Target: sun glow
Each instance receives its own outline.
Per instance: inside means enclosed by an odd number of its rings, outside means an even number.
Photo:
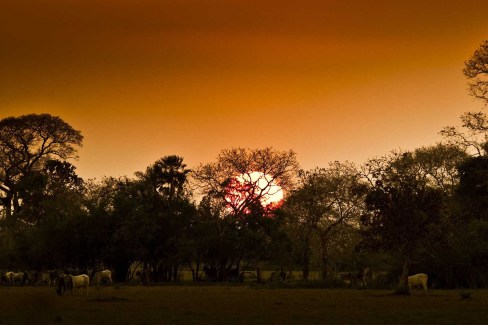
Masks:
[[[278,185],[273,177],[267,174],[260,172],[254,171],[242,174],[233,178],[228,184],[225,199],[233,211],[248,211],[247,205],[255,199],[259,200],[262,207],[268,210],[272,210],[279,206],[283,199],[283,189]]]

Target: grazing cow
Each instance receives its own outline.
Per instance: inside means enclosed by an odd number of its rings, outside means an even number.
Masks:
[[[88,275],[84,274],[80,275],[73,276],[75,275],[68,276],[71,278],[71,290],[73,295],[75,293],[75,289],[82,288],[85,290],[85,295],[88,295],[88,289],[90,280]]]
[[[422,286],[424,290],[425,293],[427,293],[427,284],[428,278],[427,274],[423,273],[419,273],[408,277],[408,286],[410,291],[412,288],[413,287]]]
[[[93,283],[98,285],[103,284],[111,284],[113,283],[112,278],[112,272],[109,270],[104,270],[102,271],[96,272],[93,279]]]

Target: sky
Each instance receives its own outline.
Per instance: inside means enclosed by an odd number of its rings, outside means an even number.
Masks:
[[[392,150],[409,150],[441,141],[438,133],[444,126],[459,124],[459,117],[464,111],[481,109],[481,104],[468,95],[466,81],[462,73],[464,63],[488,35],[488,0],[451,1],[333,0],[270,1],[236,0],[0,0],[0,118],[33,113],[48,113],[60,117],[85,135],[75,166],[80,177],[131,176],[165,155],[181,155],[189,167],[214,161],[222,149],[234,147],[257,148],[272,147],[278,150],[294,150],[302,168],[326,167],[329,161],[350,161],[360,164],[371,158],[387,154]]]

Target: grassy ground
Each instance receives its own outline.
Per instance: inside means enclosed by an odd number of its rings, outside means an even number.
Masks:
[[[152,287],[132,286],[117,286],[100,288],[91,287],[87,298],[80,292],[73,296],[58,297],[54,293],[54,288],[22,287],[0,287],[0,324],[155,324],[194,323],[291,324],[296,323],[341,324],[488,324],[488,290],[471,290],[469,299],[462,299],[460,292],[455,290],[447,291],[438,290],[432,291],[426,296],[422,292],[417,292],[410,296],[391,296],[388,291],[333,289],[271,289],[264,286],[184,286],[156,286]]]

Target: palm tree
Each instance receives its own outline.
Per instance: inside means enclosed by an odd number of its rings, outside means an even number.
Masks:
[[[183,158],[175,155],[169,155],[171,156],[166,156],[155,162],[152,168],[155,178],[158,192],[166,196],[170,201],[181,196],[184,191],[184,186],[187,181],[187,175],[192,171],[186,168],[187,165],[183,163]]]

